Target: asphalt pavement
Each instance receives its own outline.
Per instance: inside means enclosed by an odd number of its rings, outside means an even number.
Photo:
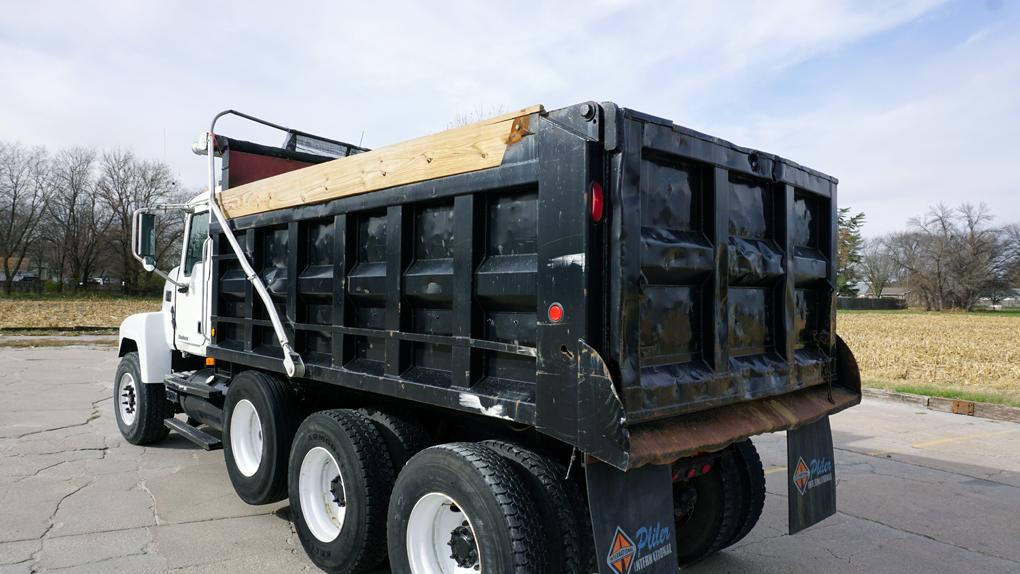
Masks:
[[[112,380],[117,361],[113,346],[78,346],[0,349],[0,574],[38,572],[287,572],[314,571],[289,523],[287,502],[261,507],[248,506],[235,496],[224,469],[222,451],[206,452],[177,436],[144,449],[122,441],[116,426],[111,398]],[[833,417],[839,514],[796,536],[786,536],[785,436],[778,434],[755,438],[767,469],[768,496],[762,521],[742,543],[686,571],[699,574],[748,572],[773,573],[859,572],[876,573],[1020,573],[1020,424],[985,420],[866,399],[862,406]]]

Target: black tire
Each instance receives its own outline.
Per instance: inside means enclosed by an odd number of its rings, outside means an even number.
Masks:
[[[697,562],[725,547],[740,527],[741,509],[743,505],[743,492],[740,486],[739,467],[732,450],[728,449],[721,452],[710,472],[687,481],[674,482],[674,511],[676,523],[677,555],[678,565],[683,566]],[[694,497],[693,505],[686,505],[692,493]]]
[[[224,458],[230,479],[235,491],[242,500],[251,505],[263,505],[281,500],[287,497],[287,465],[291,445],[300,417],[296,399],[281,379],[258,371],[250,370],[239,374],[231,381],[224,404],[223,439]],[[241,401],[248,401],[253,407],[258,416],[261,428],[262,443],[261,458],[254,473],[248,476],[239,468],[232,443],[231,424],[235,409]]]
[[[547,564],[550,572],[570,574],[590,574],[591,570],[586,571],[587,561],[582,552],[581,521],[576,505],[581,497],[579,492],[568,494],[569,489],[578,490],[576,483],[565,481],[566,471],[564,467],[540,455],[511,442],[489,440],[481,443],[512,463],[528,489],[529,497],[535,501],[543,534],[547,544]]]
[[[299,538],[310,559],[324,571],[344,574],[364,572],[377,566],[386,556],[386,518],[387,506],[394,479],[394,472],[383,438],[371,421],[363,415],[352,410],[338,409],[318,412],[309,416],[298,429],[290,456],[289,473],[290,512]],[[342,480],[345,514],[343,523],[336,537],[328,542],[318,539],[309,526],[301,498],[301,468],[306,454],[318,447],[325,449],[337,464]]]
[[[734,456],[740,471],[740,487],[743,492],[740,525],[733,537],[726,545],[731,546],[745,537],[753,528],[761,517],[765,500],[765,479],[763,466],[759,454],[749,438],[733,445]]]
[[[545,573],[545,545],[541,534],[539,517],[526,485],[510,463],[485,446],[469,443],[450,443],[429,448],[412,457],[398,476],[389,505],[387,536],[391,571],[395,574],[411,574],[408,547],[408,525],[412,510],[426,495],[434,493],[445,495],[457,503],[449,509],[462,511],[472,531],[466,532],[475,542],[474,547],[484,571],[503,574]]]
[[[137,352],[129,352],[122,357],[115,375],[113,391],[114,395],[113,408],[118,427],[123,437],[131,444],[140,445],[151,444],[162,440],[168,435],[169,431],[163,421],[172,415],[172,408],[166,397],[165,386],[161,383],[143,383],[140,374],[140,364]],[[133,412],[134,418],[130,424],[123,419],[120,408],[126,402],[125,406]]]
[[[570,505],[575,511],[578,522],[582,571],[587,574],[597,573],[599,568],[588,500],[582,485],[576,479],[570,479],[566,482],[574,486],[566,488]],[[576,460],[574,474],[578,473]]]
[[[422,425],[416,419],[403,415],[396,415],[391,413],[370,408],[362,408],[357,411],[373,422],[385,441],[394,468],[397,474],[411,457],[431,445],[429,436]]]

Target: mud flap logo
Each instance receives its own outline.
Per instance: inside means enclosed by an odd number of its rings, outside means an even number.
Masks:
[[[609,567],[617,574],[627,574],[636,573],[641,571],[662,559],[672,555],[671,533],[670,526],[663,527],[659,522],[652,527],[642,527],[637,530],[637,544],[618,526],[616,530],[607,560]]]
[[[799,457],[798,462],[792,475],[792,480],[796,488],[800,495],[805,495],[809,489],[831,481],[832,479],[832,462],[826,458],[812,459],[809,465],[804,461],[803,457]]]
[[[803,458],[799,458],[798,463],[793,474],[793,481],[799,493],[802,495],[806,494],[807,485],[810,479],[810,471]]]
[[[630,574],[636,549],[632,540],[625,534],[621,528],[617,527],[611,547],[610,553],[607,557],[607,562],[611,569],[618,574]]]

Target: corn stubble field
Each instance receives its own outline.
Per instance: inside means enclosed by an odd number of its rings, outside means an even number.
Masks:
[[[896,312],[839,312],[837,330],[853,351],[858,361],[866,385],[893,388],[907,392],[937,389],[949,391],[944,395],[1020,404],[1020,313],[928,313],[917,311]],[[989,393],[988,397],[972,397],[974,393]]]
[[[13,298],[0,298],[0,329],[38,329],[42,328],[58,330],[79,327],[99,327],[116,329],[124,318],[134,313],[156,311],[160,308],[160,299],[130,298],[123,299],[91,297],[71,298],[37,299],[15,297]]]

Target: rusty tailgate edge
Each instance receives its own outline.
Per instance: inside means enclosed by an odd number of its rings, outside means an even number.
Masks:
[[[828,397],[828,388],[822,385],[787,394],[669,419],[661,422],[631,427],[631,446],[630,467],[634,468],[649,464],[668,464],[680,458],[698,453],[719,450],[732,443],[754,435],[792,429],[861,403],[861,393],[837,386],[832,387],[832,403]]]

